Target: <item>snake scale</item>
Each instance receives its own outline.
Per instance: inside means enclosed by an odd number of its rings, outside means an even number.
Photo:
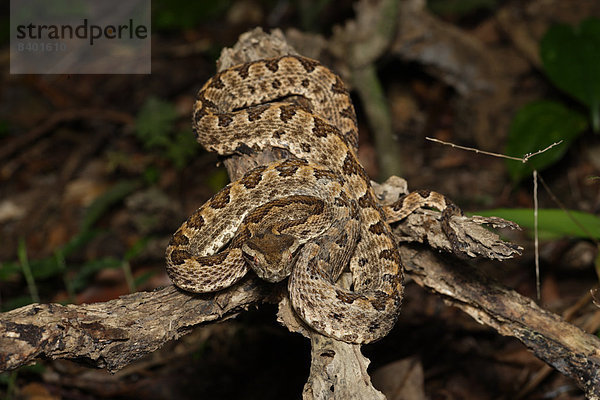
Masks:
[[[416,192],[383,209],[378,204],[367,175],[357,158],[358,136],[355,111],[348,92],[339,77],[315,60],[289,55],[238,65],[218,73],[199,90],[193,111],[193,126],[199,142],[208,150],[225,156],[270,147],[285,148],[295,157],[256,168],[221,190],[186,220],[172,237],[166,252],[167,272],[177,287],[192,292],[212,292],[231,286],[253,269],[259,277],[271,282],[277,282],[289,277],[288,290],[293,309],[310,327],[323,334],[350,343],[369,343],[386,335],[395,324],[403,296],[403,270],[397,247],[388,221],[397,221],[422,205],[445,207],[444,198],[432,192]],[[351,289],[345,289],[335,283],[348,267],[352,275]],[[300,96],[308,101],[290,102],[288,96]]]

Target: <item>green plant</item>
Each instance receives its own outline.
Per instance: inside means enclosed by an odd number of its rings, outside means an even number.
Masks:
[[[0,391],[0,398],[7,400],[20,398],[24,398],[20,396],[17,396],[17,379],[21,373],[21,375],[34,375],[39,377],[43,374],[46,369],[42,363],[36,363],[20,367],[17,369],[0,373],[0,385],[7,387],[4,392]]]
[[[151,96],[143,105],[136,119],[136,132],[137,136],[142,142],[146,148],[151,149],[159,150],[163,156],[172,161],[176,168],[182,168],[197,152],[199,148],[190,129],[177,130],[175,124],[178,114],[173,104]]]
[[[527,104],[517,112],[512,122],[507,140],[505,154],[515,156],[522,156],[545,148],[562,140],[561,144],[550,149],[529,159],[527,163],[522,163],[508,160],[506,165],[511,179],[516,183],[531,175],[534,169],[541,170],[553,164],[561,159],[568,149],[569,144],[588,128],[588,123],[584,114],[571,109],[560,103],[548,100],[541,100]]]
[[[0,138],[2,138],[9,135],[10,130],[10,125],[8,121],[1,119],[0,120]]]
[[[25,241],[20,239],[18,249],[18,261],[0,262],[0,280],[8,280],[17,274],[25,277],[29,290],[30,295],[13,298],[2,302],[2,310],[5,311],[28,304],[32,301],[39,301],[37,290],[36,280],[42,280],[62,275],[69,297],[73,298],[74,293],[84,288],[95,273],[103,268],[118,268],[122,266],[123,261],[110,257],[87,261],[80,265],[67,265],[65,259],[83,247],[101,231],[93,226],[112,206],[119,202],[129,194],[141,186],[140,181],[121,181],[96,199],[88,208],[82,220],[80,231],[61,247],[55,250],[53,255],[40,259],[28,259]],[[140,245],[134,245],[135,249],[133,253],[127,252],[126,257],[137,254]],[[75,271],[74,276],[70,278],[66,275],[70,271]]]
[[[568,213],[561,209],[540,209],[538,212],[538,228],[540,239],[554,239],[566,236],[600,240],[600,218],[592,214],[584,212],[572,210],[568,211]],[[530,209],[493,209],[495,210],[478,211],[477,214],[483,216],[498,216],[515,222],[524,228],[533,230],[534,226],[534,210]]]
[[[560,101],[552,100],[537,101],[527,105],[518,111],[510,127],[506,150],[507,155],[520,156],[540,150],[562,139],[562,144],[551,149],[541,155],[531,159],[529,163],[523,164],[508,161],[508,170],[512,180],[517,183],[531,174],[533,169],[541,170],[557,162],[566,152],[570,143],[589,128],[589,120],[594,132],[600,132],[600,19],[590,18],[575,27],[558,23],[550,27],[540,43],[540,53],[544,72],[552,84],[576,101],[573,108]]]
[[[592,123],[592,127],[595,133],[600,133],[600,19],[591,18],[583,21],[576,27],[560,24],[551,26],[541,42],[540,47],[541,56],[545,71],[554,85],[587,107]]]
[[[600,239],[600,218],[595,215],[581,211],[557,209],[538,209],[538,237],[542,240],[550,240],[565,237],[572,237],[590,240],[597,244]],[[499,216],[517,223],[522,227],[529,229],[532,233],[535,228],[534,215],[534,209],[496,209],[477,212],[480,216]],[[594,264],[598,279],[600,280],[600,252],[598,252]]]

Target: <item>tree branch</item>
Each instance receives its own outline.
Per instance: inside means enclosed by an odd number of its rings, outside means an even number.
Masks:
[[[134,293],[109,302],[83,305],[34,304],[0,314],[0,370],[4,371],[28,364],[38,359],[70,359],[115,372],[133,361],[186,334],[198,326],[232,317],[252,304],[275,300],[281,296],[281,287],[265,284],[255,279],[249,278],[232,287],[219,293],[196,295],[181,291],[172,286],[151,292]],[[401,246],[400,250],[408,277],[420,285],[443,297],[448,303],[461,309],[483,324],[490,326],[503,335],[516,337],[536,355],[565,375],[574,379],[590,399],[600,399],[600,339],[564,321],[557,315],[542,309],[531,300],[488,278],[466,263],[454,262],[429,250]],[[316,338],[313,342],[313,365],[316,357],[332,362],[336,352],[326,351],[315,352],[314,341],[322,341],[322,349],[332,345],[330,339]],[[324,371],[329,363],[320,362]]]
[[[165,343],[183,336],[199,325],[232,317],[252,304],[265,300],[274,290],[256,279],[246,279],[238,284],[221,292],[207,295],[196,295],[184,292],[172,286],[150,292],[140,292],[102,303],[75,305],[45,304],[33,304],[0,314],[0,371],[10,370],[30,363],[38,359],[69,359],[114,372],[160,347]]]
[[[401,256],[408,276],[414,279],[417,284],[442,296],[447,303],[459,308],[481,323],[491,327],[503,335],[517,338],[538,357],[546,362],[565,375],[573,378],[585,392],[588,399],[600,399],[600,339],[563,320],[560,316],[541,308],[531,299],[523,296],[482,274],[479,270],[464,263],[456,262],[430,251],[421,251],[401,246]]]

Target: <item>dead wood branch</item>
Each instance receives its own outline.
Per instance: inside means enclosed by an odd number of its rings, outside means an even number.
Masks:
[[[248,279],[222,292],[208,295],[195,295],[183,292],[172,286],[150,292],[139,292],[106,302],[80,305],[34,304],[0,314],[0,370],[5,371],[29,364],[38,359],[70,359],[115,372],[137,359],[157,349],[167,342],[178,338],[188,333],[195,327],[201,324],[225,319],[235,315],[248,306],[264,300],[272,290],[260,282]]]
[[[0,370],[5,371],[33,362],[37,359],[71,359],[114,372],[160,347],[169,341],[184,335],[195,327],[232,317],[250,305],[274,299],[272,286],[248,279],[222,292],[205,295],[194,295],[169,287],[151,292],[137,293],[104,303],[81,305],[34,304],[0,314]],[[600,399],[600,339],[566,322],[556,315],[540,308],[532,301],[486,277],[465,263],[449,262],[448,258],[425,249],[400,247],[408,278],[414,279],[416,283],[444,297],[447,302],[461,309],[483,324],[490,326],[503,335],[516,337],[535,354],[562,373],[576,381],[590,399]],[[325,360],[333,363],[332,343],[322,339],[321,347],[332,359]],[[312,348],[317,357],[322,359],[324,353]],[[323,367],[320,371],[327,371],[328,363],[320,362]]]
[[[473,267],[455,262],[451,262],[446,258],[428,251],[419,251],[403,247],[400,249],[403,262],[408,274],[419,285],[443,296],[446,302],[459,308],[481,323],[490,326],[503,335],[516,337],[537,356],[565,375],[574,379],[585,392],[588,399],[600,399],[600,339],[565,321],[557,315],[541,308],[532,300],[486,277]]]

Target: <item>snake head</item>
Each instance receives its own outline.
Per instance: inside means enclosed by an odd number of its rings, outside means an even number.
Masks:
[[[278,282],[284,279],[290,275],[295,261],[294,253],[300,245],[294,236],[269,232],[254,235],[245,242],[242,246],[242,250],[244,257],[250,266],[260,278],[269,282]]]

